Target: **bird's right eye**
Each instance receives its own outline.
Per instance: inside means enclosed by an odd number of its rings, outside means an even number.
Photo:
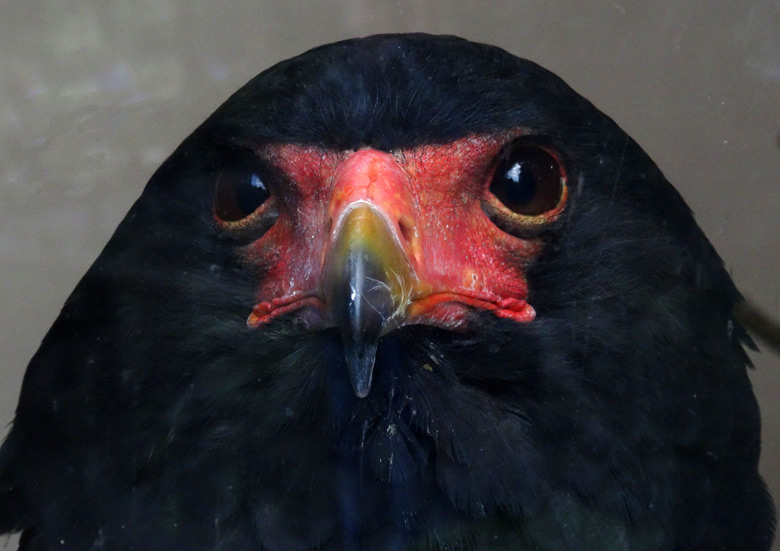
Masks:
[[[511,147],[504,153],[491,183],[490,190],[503,206],[517,215],[528,217],[538,216],[555,208],[560,202],[565,184],[565,176],[560,164],[555,157],[542,148],[519,143]]]
[[[267,177],[258,167],[251,164],[237,164],[223,169],[218,176],[216,186],[214,200],[214,212],[219,219],[225,222],[236,222],[244,219],[255,213],[271,197],[267,183]]]

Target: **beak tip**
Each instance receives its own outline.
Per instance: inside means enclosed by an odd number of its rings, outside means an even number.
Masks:
[[[354,393],[358,398],[365,398],[370,392],[377,347],[376,343],[370,343],[368,346],[348,347],[346,355],[346,359],[351,382]]]
[[[353,386],[353,390],[356,397],[360,399],[362,399],[368,396],[370,389],[370,385],[363,388],[364,387],[359,388]]]

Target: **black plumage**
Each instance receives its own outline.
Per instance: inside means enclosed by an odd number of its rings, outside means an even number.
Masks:
[[[450,37],[386,35],[326,45],[270,68],[237,92],[191,135],[160,168],[70,298],[27,369],[14,425],[0,452],[0,532],[23,530],[21,549],[266,550],[431,549],[757,551],[770,549],[774,507],[757,471],[760,443],[759,413],[746,372],[748,337],[731,315],[739,296],[715,251],[695,223],[687,206],[646,154],[618,126],[548,71],[499,49]],[[527,267],[528,297],[537,317],[527,325],[474,311],[466,331],[411,324],[387,333],[379,343],[370,394],[358,399],[351,388],[341,339],[336,328],[310,330],[284,315],[259,331],[246,326],[261,275],[238,255],[258,236],[249,231],[227,234],[213,220],[214,185],[222,170],[268,144],[288,143],[337,151],[365,148],[390,151],[517,129],[560,154],[567,168],[569,199],[562,216],[539,233],[543,248]]]

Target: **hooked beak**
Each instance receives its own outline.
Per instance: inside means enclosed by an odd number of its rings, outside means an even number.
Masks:
[[[355,395],[361,398],[367,396],[370,390],[378,343],[381,337],[402,323],[416,280],[413,270],[404,251],[404,242],[398,230],[399,211],[404,211],[408,206],[404,200],[399,203],[398,185],[403,186],[397,169],[382,156],[358,156],[356,162],[341,177],[334,195],[340,198],[339,204],[331,205],[336,222],[325,258],[321,282],[322,293],[333,321],[341,333],[349,374]]]
[[[348,369],[354,392],[360,398],[367,396],[370,390],[375,359],[379,339],[395,327],[406,308],[414,278],[409,264],[383,218],[372,205],[360,203],[345,213],[329,258],[323,278],[325,299],[342,337]]]

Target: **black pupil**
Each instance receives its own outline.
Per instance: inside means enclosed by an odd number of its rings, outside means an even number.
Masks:
[[[537,177],[529,163],[523,162],[515,162],[504,174],[504,193],[508,201],[516,205],[524,205],[530,202],[536,196],[536,183]]]

